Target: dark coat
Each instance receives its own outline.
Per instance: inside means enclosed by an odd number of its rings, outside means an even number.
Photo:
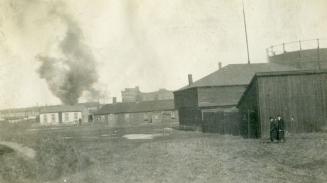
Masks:
[[[277,119],[278,136],[277,139],[280,140],[284,140],[285,142],[285,123],[283,119],[282,118],[279,120]]]
[[[283,119],[281,118],[279,121],[277,118],[277,123],[278,131],[284,131],[285,129],[285,123]]]
[[[278,135],[278,126],[276,121],[274,120],[275,121],[270,121],[270,135],[271,141],[272,141],[279,138],[277,137]]]

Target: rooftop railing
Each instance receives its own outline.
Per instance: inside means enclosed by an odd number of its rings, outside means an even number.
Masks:
[[[273,56],[283,54],[288,52],[303,51],[301,50],[315,49],[319,50],[321,48],[327,48],[327,39],[311,39],[307,40],[302,40],[289,42],[285,42],[281,44],[273,45],[266,49],[267,56]]]

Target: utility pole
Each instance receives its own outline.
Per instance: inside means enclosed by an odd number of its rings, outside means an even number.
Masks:
[[[317,43],[317,62],[318,70],[322,69],[321,68],[320,63],[320,46],[319,39],[316,39]]]
[[[250,111],[248,108],[247,115],[247,130],[248,128],[247,133],[249,139],[250,137]]]
[[[250,58],[249,51],[248,38],[247,31],[246,20],[245,11],[244,4],[244,0],[242,0],[243,12],[243,19],[244,23],[245,33],[246,42],[247,52],[248,64],[250,64]]]

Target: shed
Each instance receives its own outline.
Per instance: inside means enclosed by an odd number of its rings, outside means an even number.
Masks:
[[[309,70],[305,71],[301,71],[269,72],[257,73],[253,78],[250,84],[238,104],[238,107],[242,116],[242,122],[241,129],[243,136],[255,138],[268,138],[270,129],[269,117],[275,117],[280,114],[284,119],[286,123],[286,130],[291,133],[298,133],[319,131],[326,127],[327,123],[327,70]]]

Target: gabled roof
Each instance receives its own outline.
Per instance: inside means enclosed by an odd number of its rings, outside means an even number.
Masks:
[[[297,69],[292,67],[273,63],[255,63],[251,64],[230,64],[196,81],[192,84],[184,87],[177,91],[188,89],[191,88],[209,86],[222,86],[243,85],[248,85],[250,82],[253,76],[258,72],[281,71],[286,71],[297,70]]]
[[[148,112],[161,111],[170,110],[174,110],[174,101],[172,100],[156,100],[154,101],[134,102],[123,103],[109,104],[105,105],[95,113],[99,115],[104,114],[126,113]]]

